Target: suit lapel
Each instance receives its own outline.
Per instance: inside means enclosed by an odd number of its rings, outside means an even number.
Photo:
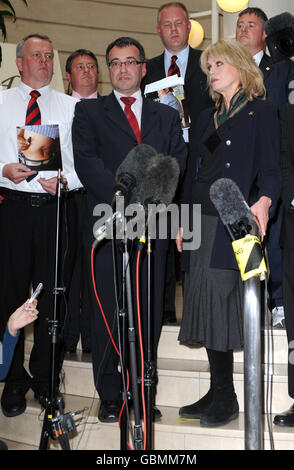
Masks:
[[[197,64],[195,60],[193,60],[193,52],[191,48],[190,47],[189,52],[188,61],[186,70],[185,79],[185,83],[186,85],[193,76],[194,75]]]
[[[266,79],[271,72],[272,63],[270,57],[266,54],[264,54],[260,63],[259,67],[263,74],[264,78],[265,81]]]
[[[150,132],[155,125],[155,121],[157,117],[157,115],[156,111],[152,105],[153,105],[152,100],[151,102],[147,99],[143,98],[142,112],[141,123],[141,137],[142,141]]]
[[[129,136],[136,140],[134,133],[125,115],[123,110],[117,100],[113,92],[104,98],[104,107],[105,117],[109,119],[116,127],[125,133]]]

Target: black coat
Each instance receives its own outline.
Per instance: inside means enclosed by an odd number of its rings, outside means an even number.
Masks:
[[[294,106],[291,104],[287,104],[282,111],[280,116],[281,126],[281,160],[282,182],[282,199],[284,210],[281,232],[281,243],[282,247],[293,250],[294,248],[293,242],[294,230],[294,208],[292,208],[291,203],[294,197],[294,131],[293,133],[294,125]]]
[[[267,99],[273,103],[280,111],[288,101],[288,97],[291,92],[291,88],[289,88],[289,84],[294,80],[294,63],[289,60],[284,60],[273,64],[271,57],[266,54],[264,54],[259,66],[263,74],[264,78],[264,82],[267,92]],[[292,89],[294,88],[294,84],[293,82]]]
[[[279,122],[276,109],[270,102],[259,100],[254,100],[246,105],[240,112],[218,129],[217,133],[221,139],[220,146],[222,157],[222,177],[229,178],[236,182],[248,202],[254,184],[258,186],[257,199],[264,195],[272,199],[272,213],[274,210],[280,194],[281,180],[279,164],[280,138]],[[201,155],[199,149],[199,143],[203,134],[212,118],[214,110],[211,108],[206,110],[200,115],[195,136],[193,136],[192,153],[185,183],[185,192],[183,196],[183,202],[189,202],[192,186],[196,179],[196,170],[201,160]],[[223,225],[219,219],[211,260],[211,267],[229,269],[238,269],[229,237]],[[188,269],[188,253],[186,253],[183,262],[184,270]]]

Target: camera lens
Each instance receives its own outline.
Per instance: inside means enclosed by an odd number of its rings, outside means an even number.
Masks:
[[[277,42],[277,47],[279,51],[283,54],[287,54],[293,49],[294,45],[293,39],[291,37],[287,36],[281,36]]]

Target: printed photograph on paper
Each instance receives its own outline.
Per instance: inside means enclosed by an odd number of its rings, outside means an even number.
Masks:
[[[146,86],[144,92],[144,96],[149,98],[155,101],[171,106],[179,112],[182,126],[183,129],[186,129],[190,127],[190,118],[188,113],[187,108],[184,89],[184,78],[173,75],[160,80],[147,85]]]
[[[62,171],[62,164],[60,143],[59,128],[58,124],[50,124],[46,125],[29,125],[18,127],[16,128],[18,155],[19,162],[25,165],[30,169],[38,171],[49,171],[61,169]]]

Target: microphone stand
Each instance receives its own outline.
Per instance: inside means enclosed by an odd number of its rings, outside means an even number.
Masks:
[[[57,202],[56,225],[56,237],[55,260],[55,280],[53,292],[54,299],[53,316],[52,320],[48,319],[49,327],[49,333],[51,336],[51,370],[49,384],[49,392],[50,394],[46,404],[45,413],[39,447],[39,450],[48,450],[48,445],[50,436],[54,439],[58,438],[63,450],[70,450],[68,437],[67,433],[55,418],[56,410],[55,412],[57,406],[59,410],[60,416],[64,416],[64,405],[62,397],[57,396],[57,380],[56,371],[57,359],[58,331],[59,323],[57,317],[57,301],[58,295],[64,291],[64,287],[58,287],[59,248],[60,218],[61,185],[62,187],[61,176],[61,169],[58,170],[57,185]]]
[[[133,403],[135,423],[134,426],[134,450],[143,450],[143,434],[140,416],[140,408],[138,386],[136,340],[136,332],[133,313],[133,303],[131,279],[131,267],[127,244],[126,230],[124,230],[124,240],[123,263],[123,291],[125,294],[125,300],[128,321],[126,328],[125,321],[126,319],[124,315],[122,320],[123,328],[123,333],[128,335],[129,350],[130,370]],[[124,418],[123,426],[121,426],[121,443],[122,449],[126,449],[126,419]],[[127,344],[125,338],[123,340],[123,344]],[[126,404],[127,407],[127,396],[125,396]],[[126,358],[122,358],[123,364]],[[125,215],[124,217],[124,228],[125,226]]]
[[[244,282],[244,382],[244,400],[245,422],[245,450],[262,450],[262,400],[261,377],[261,307],[260,303],[261,297],[261,276],[253,276]],[[257,235],[258,232],[256,224],[253,224],[252,233]]]

